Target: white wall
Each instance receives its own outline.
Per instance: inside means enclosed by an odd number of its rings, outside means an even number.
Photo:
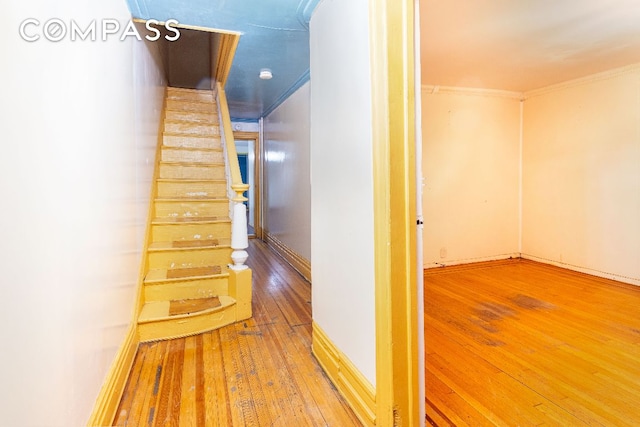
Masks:
[[[265,231],[279,240],[307,260],[311,260],[311,201],[310,172],[309,83],[306,83],[264,119],[264,216]]]
[[[232,121],[232,127],[234,131],[251,132],[256,132],[256,133],[260,131],[260,126],[258,122],[244,122]]]
[[[460,89],[431,92],[433,88],[423,91],[423,166],[426,183],[424,190],[424,258],[426,266],[499,258],[519,250],[524,257],[634,284],[640,284],[640,102],[640,65],[618,69],[526,93],[521,122],[518,112],[518,100],[487,95],[505,93],[479,90],[476,94]],[[520,122],[523,130],[522,151],[519,155],[517,133]],[[522,214],[518,214],[518,194],[522,201]],[[521,236],[521,251],[518,247],[518,232]],[[522,164],[522,181],[517,175]]]
[[[0,372],[2,383],[0,393],[2,425],[18,426],[80,426],[86,423],[111,363],[132,318],[152,169],[163,83],[151,56],[142,43],[107,41],[24,42],[18,35],[18,27],[25,18],[34,17],[44,21],[54,17],[86,23],[95,18],[129,18],[124,1],[89,2],[76,0],[36,1],[8,4],[1,35],[3,93],[0,99],[3,126],[0,162],[0,188],[4,217],[0,225],[0,268],[3,293],[0,304],[0,321],[4,347]]]
[[[425,186],[423,190],[424,236],[424,260],[425,268],[462,263],[519,256],[519,220],[520,101],[517,94],[473,89],[424,87],[422,92],[423,168]]]
[[[631,283],[640,284],[640,65],[622,70],[618,70],[527,94],[524,113],[523,194],[523,255]]]
[[[355,365],[375,387],[375,293],[374,268],[371,82],[369,38],[369,13],[367,0],[355,0],[347,2],[324,0],[316,8],[310,24],[311,70],[311,236],[313,311],[314,320],[327,334],[330,339]]]

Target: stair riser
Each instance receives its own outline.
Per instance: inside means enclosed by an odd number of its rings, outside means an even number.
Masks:
[[[229,213],[229,201],[213,202],[165,202],[155,201],[155,218],[180,217],[228,217]]]
[[[161,160],[167,162],[205,163],[224,163],[224,156],[222,151],[211,151],[189,150],[180,150],[182,149],[163,147],[161,155]]]
[[[225,170],[224,165],[212,167],[214,166],[186,166],[166,164],[160,164],[159,178],[164,179],[225,179]]]
[[[193,197],[224,198],[227,194],[227,186],[225,181],[220,182],[158,182],[157,197],[160,198]]]
[[[207,113],[217,113],[217,109],[214,102],[200,102],[179,100],[167,99],[166,103],[167,107],[167,110],[182,111],[191,111]]]
[[[181,135],[163,134],[163,144],[165,147],[184,148],[222,149],[221,141],[219,136],[189,136]]]
[[[164,127],[164,133],[190,135],[213,136],[220,136],[220,131],[218,125],[206,124],[200,124],[177,122],[165,122]]]
[[[204,224],[190,224],[168,225],[152,225],[152,242],[163,242],[181,240],[214,239],[229,239],[231,234],[231,226],[230,222],[220,222],[222,223]]]
[[[175,121],[180,121],[197,123],[208,124],[218,124],[218,118],[216,114],[210,113],[203,113],[186,111],[167,111],[165,117],[166,120]]]
[[[229,291],[227,277],[196,280],[190,281],[165,283],[159,284],[149,284],[144,286],[145,302],[156,301],[186,299],[203,298],[224,295],[228,295]]]
[[[236,321],[236,309],[235,304],[220,311],[208,314],[186,318],[147,323],[140,323],[138,326],[139,337],[141,342],[152,341],[162,339],[168,339],[191,335],[208,331],[228,325]]]
[[[194,102],[203,102],[214,103],[214,98],[213,93],[209,91],[197,92],[182,91],[178,90],[170,89],[167,92],[167,99],[172,100]]]
[[[171,251],[170,250],[149,252],[148,255],[149,269],[191,268],[196,267],[201,267],[211,265],[225,265],[231,262],[230,256],[232,252],[230,248],[216,248],[214,249]]]

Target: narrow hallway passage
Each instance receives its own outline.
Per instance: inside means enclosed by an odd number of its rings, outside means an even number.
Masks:
[[[218,330],[181,339],[141,344],[113,425],[124,426],[281,426],[361,426],[359,422],[323,373],[311,353],[311,285],[259,240],[251,240],[249,264],[254,275],[253,318]]]

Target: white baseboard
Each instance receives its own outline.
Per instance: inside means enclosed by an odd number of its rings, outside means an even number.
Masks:
[[[613,280],[629,284],[640,286],[640,279],[634,278],[612,273],[605,272],[597,270],[552,260],[523,253],[521,256],[524,259],[530,260],[570,270],[587,274],[594,276]]]
[[[520,253],[515,252],[513,253],[501,254],[497,255],[482,257],[453,260],[442,261],[440,262],[435,261],[431,262],[425,262],[424,269],[428,269],[449,266],[482,262],[502,260],[521,257]]]

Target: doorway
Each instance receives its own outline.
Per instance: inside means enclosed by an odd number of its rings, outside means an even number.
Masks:
[[[249,200],[245,203],[247,206],[247,217],[248,233],[250,238],[263,239],[261,205],[261,150],[259,136],[257,132],[242,132],[238,131],[233,133],[243,182],[249,184],[249,189],[244,195]]]

